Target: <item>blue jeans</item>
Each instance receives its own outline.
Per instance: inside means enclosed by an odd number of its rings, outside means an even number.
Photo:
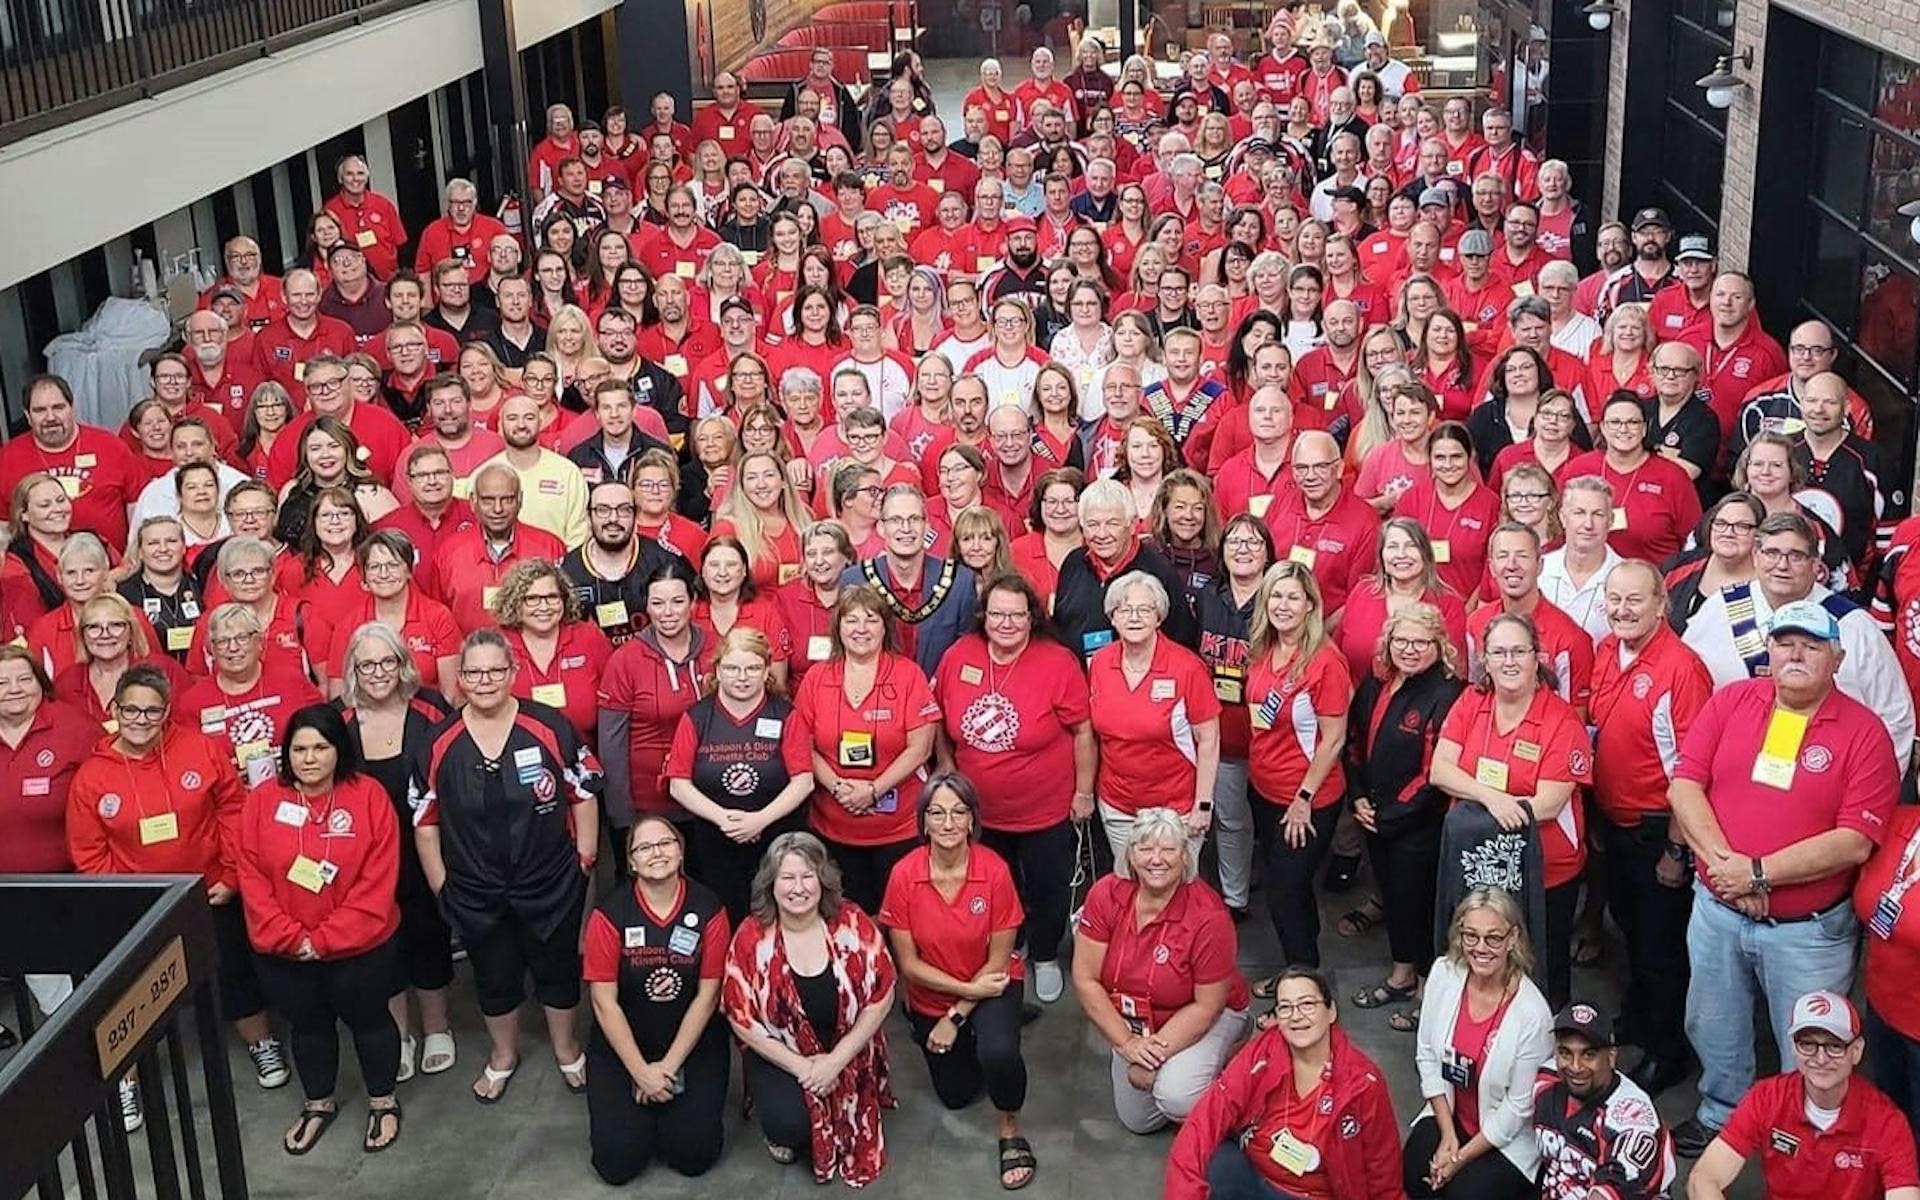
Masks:
[[[1920,1138],[1920,1043],[1912,1040],[1890,1027],[1870,1005],[1862,1005],[1867,1047],[1866,1060],[1873,1081],[1905,1115],[1916,1136]]]
[[[1207,1176],[1210,1200],[1299,1200],[1296,1196],[1273,1186],[1260,1174],[1236,1139],[1230,1139],[1216,1148],[1208,1163]]]
[[[1686,1002],[1685,1030],[1700,1060],[1698,1120],[1711,1131],[1723,1127],[1737,1103],[1755,1081],[1753,1007],[1756,993],[1764,998],[1782,1064],[1790,1069],[1795,1060],[1786,1025],[1796,998],[1821,988],[1848,995],[1854,981],[1858,923],[1845,900],[1809,921],[1777,924],[1752,920],[1719,902],[1699,881],[1687,931],[1687,948],[1692,974]]]

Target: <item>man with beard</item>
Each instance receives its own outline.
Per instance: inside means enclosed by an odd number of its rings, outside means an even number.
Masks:
[[[569,547],[581,545],[588,538],[587,486],[579,468],[567,458],[539,444],[540,414],[538,401],[526,395],[514,395],[501,402],[497,419],[506,448],[486,465],[505,464],[520,478],[522,498],[520,518],[526,524],[553,534]]]
[[[1635,302],[1649,303],[1664,289],[1678,285],[1679,279],[1667,252],[1673,235],[1673,225],[1663,208],[1650,207],[1637,211],[1631,225],[1632,261],[1613,272],[1602,289],[1595,317],[1603,322],[1621,304]]]
[[[546,344],[545,332],[531,320],[532,298],[531,284],[523,277],[501,281],[496,296],[500,325],[484,340],[508,370],[517,374],[523,368],[531,355],[544,351]]]
[[[224,247],[223,256],[226,273],[201,295],[199,303],[203,310],[211,307],[215,294],[224,288],[235,288],[242,297],[244,321],[249,331],[256,332],[274,319],[284,314],[286,306],[281,278],[263,273],[260,246],[252,238],[241,236],[229,240]]]
[[[595,386],[591,398],[597,429],[593,434],[570,449],[567,456],[579,469],[588,485],[627,479],[632,463],[650,448],[672,453],[669,444],[634,427],[635,406],[632,391],[623,380],[606,380]],[[698,477],[696,486],[704,492],[705,473],[695,464],[688,473]]]
[[[1596,1193],[1620,1200],[1665,1196],[1676,1168],[1670,1138],[1645,1090],[1616,1070],[1617,1054],[1610,1021],[1592,1005],[1575,1002],[1556,1015],[1554,1025],[1556,1042],[1553,1068],[1542,1067],[1534,1089],[1532,1123],[1544,1163],[1539,1196],[1544,1200],[1585,1200]]]
[[[595,330],[601,353],[611,367],[613,378],[627,381],[631,386],[636,404],[651,408],[660,416],[676,449],[684,442],[689,426],[684,403],[684,390],[677,376],[638,354],[634,317],[622,309],[610,307],[599,316]]]
[[[1036,223],[1030,216],[1015,216],[1006,222],[1006,264],[989,277],[985,284],[985,298],[989,304],[1011,297],[1024,298],[1032,305],[1044,300],[1046,292],[1046,270],[1038,255],[1038,233]]]
[[[1600,311],[1603,295],[1611,279],[1632,260],[1633,250],[1630,235],[1625,225],[1619,222],[1605,222],[1596,232],[1595,252],[1599,268],[1579,280],[1573,301],[1574,309],[1603,322],[1606,314]]]
[[[452,494],[462,496],[470,494],[469,480],[480,466],[503,451],[506,445],[498,433],[473,425],[471,418],[470,392],[464,378],[449,370],[433,376],[420,388],[424,415],[422,432],[402,457],[403,463],[411,459],[412,451],[422,446],[436,447],[445,454],[453,473]],[[409,472],[402,471],[394,480],[391,490],[404,503],[408,497]]]
[[[184,322],[184,337],[189,377],[189,403],[205,405],[222,413],[230,424],[243,419],[254,388],[263,380],[251,363],[240,361],[231,353],[226,323],[217,313],[203,309],[189,315]]]
[[[636,501],[633,491],[625,482],[610,480],[595,484],[589,493],[587,510],[592,536],[561,559],[560,568],[574,588],[582,611],[616,647],[635,635],[645,624],[644,582],[675,557],[652,539],[635,538]]]

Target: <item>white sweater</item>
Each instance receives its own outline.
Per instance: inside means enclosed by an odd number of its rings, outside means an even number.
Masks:
[[[1553,1056],[1552,1018],[1545,997],[1530,979],[1524,979],[1490,1041],[1482,1062],[1477,1064],[1478,1108],[1482,1132],[1524,1177],[1534,1179],[1541,1160],[1532,1126],[1534,1085],[1539,1068]],[[1454,1087],[1443,1079],[1441,1068],[1447,1054],[1466,983],[1466,969],[1442,955],[1431,967],[1421,1007],[1416,1057],[1423,1098],[1442,1096],[1454,1104]]]

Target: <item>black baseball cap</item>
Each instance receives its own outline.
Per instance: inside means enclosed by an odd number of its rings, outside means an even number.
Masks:
[[[1554,1018],[1554,1031],[1556,1035],[1567,1033],[1577,1034],[1589,1042],[1594,1047],[1605,1048],[1615,1046],[1612,1023],[1610,1019],[1593,1006],[1582,1002],[1574,1002],[1563,1008]]]
[[[1634,232],[1649,226],[1657,226],[1670,231],[1674,228],[1665,208],[1654,206],[1637,210],[1630,227]]]

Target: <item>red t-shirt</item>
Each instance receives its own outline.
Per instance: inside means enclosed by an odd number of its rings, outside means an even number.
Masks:
[[[1263,655],[1250,663],[1245,698],[1252,715],[1248,759],[1249,781],[1267,803],[1284,806],[1296,799],[1313,756],[1325,736],[1320,724],[1324,719],[1344,717],[1352,704],[1355,689],[1345,658],[1331,641],[1323,643],[1294,678],[1289,668],[1275,669],[1272,655]],[[1339,758],[1316,792],[1312,807],[1323,808],[1342,802],[1345,793],[1343,772]]]
[[[1879,845],[1893,812],[1899,786],[1898,767],[1884,723],[1870,708],[1834,689],[1807,722],[1795,758],[1769,782],[1756,781],[1757,761],[1775,711],[1774,681],[1762,678],[1735,682],[1716,691],[1700,712],[1681,746],[1680,762],[1673,776],[1702,786],[1730,847],[1739,854],[1768,855],[1790,844],[1837,828],[1854,830]],[[1803,916],[1828,909],[1851,892],[1856,872],[1843,870],[1821,879],[1772,888],[1768,912],[1775,918]]]
[[[281,745],[290,719],[299,708],[322,701],[319,691],[302,675],[269,661],[253,685],[235,694],[227,691],[216,676],[200,679],[174,700],[175,719],[230,748],[242,784],[258,784],[272,777],[278,769]]]
[[[1682,745],[1696,717],[1713,692],[1712,678],[1697,654],[1663,623],[1637,655],[1623,664],[1619,637],[1609,634],[1596,647],[1590,707],[1591,722],[1596,731],[1593,798],[1601,811],[1617,825],[1634,826],[1646,815],[1660,815],[1668,812],[1667,791]]]
[[[146,474],[124,442],[105,429],[81,424],[71,444],[59,451],[46,451],[31,436],[19,437],[0,447],[0,515],[9,515],[12,494],[19,481],[32,472],[52,474],[66,491],[72,506],[71,530],[98,533],[113,554],[128,544],[128,506],[134,503],[146,481]]]
[[[1546,688],[1539,688],[1520,722],[1504,734],[1495,729],[1493,693],[1475,688],[1463,692],[1443,723],[1439,737],[1459,745],[1459,766],[1471,776],[1518,799],[1534,796],[1543,782],[1565,782],[1583,786],[1591,782],[1592,753],[1585,727],[1569,705]],[[1576,793],[1553,819],[1540,825],[1546,887],[1552,888],[1578,877],[1586,859],[1582,806]]]
[[[706,633],[708,642],[716,646],[723,635],[736,627],[752,628],[763,633],[769,641],[775,663],[787,661],[793,654],[793,640],[781,616],[779,605],[771,594],[761,593],[751,600],[739,603],[734,621],[726,630],[719,629],[713,619],[709,601],[703,598],[695,601],[692,614],[693,623]]]
[[[411,656],[423,686],[437,689],[442,687],[438,674],[440,658],[457,656],[462,636],[446,606],[424,595],[417,586],[409,589],[402,626],[397,631]],[[355,608],[340,610],[338,621],[329,625],[330,635],[323,665],[331,677],[344,679],[347,668],[346,657],[353,635],[361,625],[376,620],[374,598],[368,593]]]
[[[1161,912],[1143,928],[1138,925],[1134,906],[1140,885],[1111,873],[1098,880],[1089,891],[1077,925],[1077,933],[1106,946],[1099,977],[1123,1016],[1145,1022],[1146,1029],[1157,1029],[1193,1000],[1195,985],[1228,983],[1227,1009],[1245,1009],[1249,993],[1236,961],[1237,935],[1225,905],[1211,888],[1198,880],[1181,884]]]
[[[1556,474],[1556,483],[1562,486],[1569,480],[1588,474],[1603,476],[1613,489],[1613,522],[1607,542],[1623,557],[1640,558],[1659,564],[1679,550],[1700,522],[1701,508],[1693,481],[1678,464],[1655,453],[1630,472],[1619,472],[1609,467],[1605,450],[1593,450],[1570,459]]]
[[[1775,1200],[1877,1200],[1892,1190],[1920,1185],[1912,1134],[1903,1113],[1857,1070],[1849,1080],[1837,1123],[1821,1132],[1807,1119],[1804,1081],[1796,1071],[1758,1080],[1739,1103],[1718,1136],[1743,1158],[1760,1155],[1765,1194]]]
[[[993,664],[983,635],[961,637],[944,655],[935,672],[933,687],[958,769],[976,784],[981,826],[1004,832],[1030,833],[1067,821],[1075,782],[1073,728],[1091,719],[1089,686],[1075,655],[1050,639],[1034,639],[1009,666]]]
[[[1478,1075],[1485,1067],[1487,1050],[1513,997],[1507,997],[1484,1019],[1476,1020],[1471,1014],[1468,998],[1463,993],[1457,1010],[1449,1044],[1457,1056],[1474,1064],[1476,1086],[1454,1089],[1454,1107],[1463,1133],[1469,1138],[1479,1134],[1482,1125],[1479,1103]]]
[[[839,779],[871,782],[906,751],[909,733],[940,720],[940,712],[923,673],[913,660],[883,651],[877,667],[874,686],[857,705],[848,700],[845,689],[845,660],[832,660],[809,672],[795,696],[793,720]],[[885,846],[913,839],[916,834],[916,799],[910,779],[877,798],[874,810],[857,815],[844,808],[827,789],[817,787],[812,798],[813,827],[823,838],[853,846]]]
[[[1360,582],[1349,595],[1333,640],[1345,657],[1352,678],[1358,682],[1375,673],[1375,661],[1388,613],[1388,596],[1379,578],[1370,576]],[[1448,635],[1461,659],[1465,663],[1467,615],[1460,597],[1444,587],[1439,593],[1426,593],[1420,600],[1439,609]]]
[[[1197,778],[1197,750],[1194,727],[1219,718],[1221,710],[1209,669],[1195,654],[1164,636],[1156,636],[1149,669],[1137,687],[1129,687],[1122,668],[1123,644],[1116,641],[1096,651],[1087,666],[1094,729],[1101,751],[1096,793],[1102,802],[1129,816],[1145,808],[1165,806],[1183,814],[1192,809]]]
[[[1486,568],[1487,546],[1493,527],[1500,521],[1501,499],[1492,489],[1474,482],[1466,498],[1454,507],[1447,507],[1430,475],[1416,482],[1396,501],[1394,514],[1416,519],[1432,539],[1434,560],[1439,578],[1460,597],[1470,597],[1480,587]]]
[[[993,935],[1019,928],[1025,916],[1006,863],[988,847],[976,844],[969,848],[965,880],[951,901],[942,895],[931,879],[931,851],[927,845],[914,849],[892,869],[877,918],[879,924],[911,935],[917,955],[929,965],[957,979],[970,980],[986,965]],[[927,1016],[943,1016],[959,997],[907,981],[906,996],[909,1010]],[[1020,955],[1012,956],[1008,973],[1016,983],[1025,977]]]
[[[1534,624],[1542,653],[1553,670],[1556,681],[1555,693],[1577,708],[1586,708],[1590,701],[1594,658],[1592,637],[1561,609],[1536,594],[1534,606],[1526,615]],[[1477,664],[1487,625],[1505,609],[1503,600],[1496,598],[1480,606],[1469,616],[1467,640],[1469,662]]]

